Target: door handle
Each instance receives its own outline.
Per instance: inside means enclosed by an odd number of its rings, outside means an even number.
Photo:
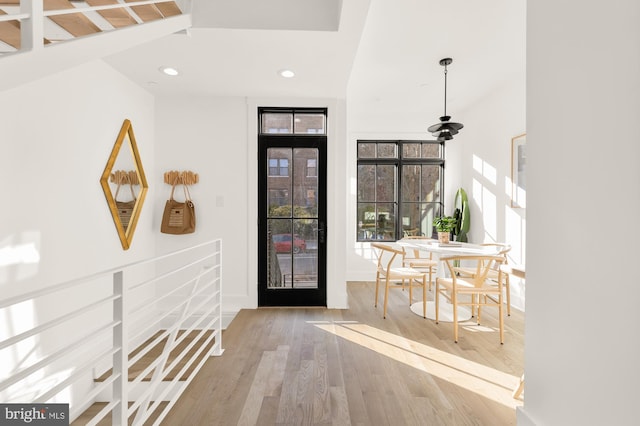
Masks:
[[[318,239],[321,244],[324,244],[325,240],[325,224],[322,222],[320,222],[318,228]]]

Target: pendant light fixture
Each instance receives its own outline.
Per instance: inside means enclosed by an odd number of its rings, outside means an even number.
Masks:
[[[440,117],[440,122],[429,127],[428,130],[439,141],[444,141],[453,139],[453,136],[457,134],[459,130],[463,128],[463,124],[449,121],[451,117],[447,115],[446,109],[447,83],[447,66],[452,63],[452,58],[444,58],[439,61],[439,64],[444,67],[445,84],[444,97],[444,115]]]

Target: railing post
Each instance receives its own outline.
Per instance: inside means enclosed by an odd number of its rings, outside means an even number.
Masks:
[[[214,349],[212,352],[212,356],[221,356],[225,350],[222,347],[222,240],[220,239],[214,242],[214,249],[217,253],[214,263],[214,279],[218,284],[213,286],[213,291],[218,291],[218,313],[215,325],[217,329],[217,333]]]
[[[28,13],[31,17],[21,20],[21,38],[20,47],[22,51],[42,49],[44,47],[43,36],[44,33],[43,0],[22,0],[20,3],[20,9],[21,13]]]
[[[113,294],[119,296],[114,300],[113,307],[113,318],[117,323],[113,330],[113,345],[119,349],[113,356],[113,374],[118,377],[113,383],[113,400],[119,402],[112,411],[112,424],[116,426],[126,426],[128,423],[127,419],[128,403],[128,394],[127,390],[128,382],[128,352],[126,322],[126,301],[123,275],[123,271],[118,271],[113,274]]]

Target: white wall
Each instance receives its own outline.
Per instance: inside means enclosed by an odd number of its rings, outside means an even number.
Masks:
[[[152,207],[144,206],[131,249],[123,251],[99,181],[124,119],[131,119],[145,170],[152,173],[154,169],[154,114],[153,97],[101,62],[93,62],[62,73],[0,93],[0,127],[2,134],[2,154],[0,158],[0,173],[3,197],[15,206],[10,209],[3,209],[0,224],[0,249],[34,243],[40,259],[37,263],[14,265],[0,269],[0,286],[5,296],[37,287],[45,282],[51,283],[91,273],[148,256],[153,246],[151,221]],[[151,184],[148,197],[153,198],[155,189]]]
[[[640,380],[640,347],[637,317],[640,288],[634,266],[637,260],[640,229],[635,223],[640,203],[640,166],[640,129],[637,125],[640,107],[640,4],[635,0],[597,2],[539,0],[528,2],[527,29],[527,107],[528,156],[527,233],[527,312],[525,342],[525,402],[518,418],[520,425],[629,425],[638,423],[637,402],[637,385]]]
[[[511,138],[526,132],[525,101],[525,33],[514,33],[511,43],[501,44],[496,48],[516,50],[503,53],[509,58],[518,57],[522,62],[507,65],[509,69],[518,70],[506,75],[495,87],[487,88],[487,93],[465,110],[452,109],[453,120],[464,124],[464,128],[450,141],[445,143],[445,190],[444,195],[445,213],[452,214],[454,209],[455,193],[461,186],[467,193],[471,207],[471,225],[469,241],[474,243],[491,242],[501,242],[513,245],[509,257],[512,263],[525,263],[525,210],[510,208],[510,150]],[[347,197],[347,279],[355,281],[369,281],[375,278],[375,259],[367,243],[356,243],[356,194],[357,166],[356,143],[358,139],[399,139],[418,140],[431,139],[425,128],[424,105],[406,98],[402,107],[381,101],[372,101],[365,96],[349,96],[348,105],[348,175],[349,185]],[[524,283],[514,278],[512,282],[512,305],[524,311]],[[525,25],[524,4],[514,2],[511,6],[514,12],[508,24],[520,28]],[[497,62],[496,69],[502,66]]]
[[[154,232],[152,228],[152,202],[143,207],[131,248],[127,252],[123,250],[99,181],[125,117],[131,120],[145,171],[154,175],[154,106],[152,97],[99,60],[0,93],[0,182],[4,204],[0,217],[0,294],[5,298],[154,256]],[[69,307],[73,302],[94,296],[104,288],[78,288],[71,296],[26,303],[2,312],[0,335],[15,334],[52,316],[59,305]],[[3,351],[2,355],[11,357],[0,362],[3,368],[13,369],[27,357],[34,358],[52,350],[50,345],[59,344],[74,333],[61,333],[54,339],[36,342],[24,353]],[[89,381],[76,387],[78,394],[83,395]],[[155,186],[150,182],[149,199],[154,198]],[[74,332],[82,332],[75,323]],[[67,400],[74,401],[76,396],[72,395]],[[17,253],[29,254],[21,257]]]
[[[248,182],[247,169],[247,125],[246,102],[243,97],[230,98],[161,98],[156,101],[156,179],[161,182],[165,172],[172,170],[190,170],[199,174],[199,183],[190,187],[190,192],[196,208],[196,230],[193,234],[179,235],[157,234],[158,254],[172,251],[216,238],[223,238],[223,314],[230,318],[239,307],[252,307],[257,304],[249,298],[251,290],[248,281],[247,243],[248,233],[246,222],[249,215],[247,189]],[[154,202],[155,206],[154,227],[159,230],[164,206],[170,195],[171,186],[163,183]],[[183,200],[182,187],[176,193],[177,200]]]
[[[329,107],[328,130],[328,227],[327,305],[334,308],[346,307],[346,293],[342,245],[338,243],[343,227],[339,200],[343,199],[341,185],[344,178],[344,156],[342,152],[344,145],[344,105],[336,100],[308,99],[249,99],[238,97],[234,98],[162,98],[157,101],[157,163],[157,174],[160,178],[165,171],[190,169],[200,174],[200,181],[191,191],[196,207],[197,229],[193,235],[179,236],[159,234],[158,239],[158,250],[168,251],[212,238],[223,238],[223,307],[227,321],[241,308],[256,308],[257,302],[257,106]],[[164,190],[155,202],[156,210],[160,213],[171,187],[164,185]],[[160,227],[160,215],[154,219],[154,226]]]
[[[508,255],[510,264],[525,264],[526,222],[526,208],[511,208],[511,139],[526,132],[526,83],[524,74],[514,74],[500,86],[493,89],[489,94],[465,111],[465,138],[460,138],[462,153],[459,170],[462,178],[461,186],[467,193],[471,210],[471,224],[468,241],[475,243],[497,242],[510,244],[512,248]],[[524,311],[524,282],[511,276],[511,305]]]

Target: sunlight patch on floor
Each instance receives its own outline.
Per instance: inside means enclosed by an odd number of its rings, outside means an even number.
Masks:
[[[522,405],[522,401],[515,400],[512,396],[513,390],[519,382],[519,378],[492,368],[434,348],[412,340],[360,323],[351,321],[341,322],[316,321],[310,322],[320,329],[389,357],[395,360],[493,400],[510,408],[514,408]]]
[[[461,323],[460,327],[465,330],[473,333],[486,332],[484,333],[492,332],[490,333],[499,332],[499,328],[491,327],[480,325],[474,323],[473,325],[462,325]]]

